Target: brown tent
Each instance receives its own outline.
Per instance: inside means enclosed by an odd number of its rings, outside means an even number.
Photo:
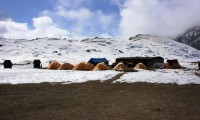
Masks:
[[[125,64],[120,62],[121,63],[119,63],[112,69],[118,71],[123,71],[128,69],[126,65]]]
[[[82,62],[78,64],[72,69],[75,70],[93,70],[94,66],[94,65],[88,62]]]
[[[109,70],[109,68],[104,62],[100,62],[102,63],[98,63],[94,68],[93,71],[105,70]]]
[[[147,68],[143,63],[139,63],[133,68],[136,69],[147,69]]]
[[[71,64],[69,63],[64,63],[63,65],[62,63],[58,69],[59,70],[71,70],[75,67]]]
[[[173,69],[182,68],[178,61],[179,60],[174,59],[176,60],[167,60],[167,63],[165,63],[164,68],[167,69]]]
[[[47,68],[50,69],[58,69],[60,66],[60,64],[56,61],[51,61]]]

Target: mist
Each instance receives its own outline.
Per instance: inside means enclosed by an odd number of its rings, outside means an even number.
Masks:
[[[121,19],[119,27],[120,35],[120,37],[126,38],[132,36],[134,36],[138,34],[150,34],[163,36],[171,38],[174,38],[182,34],[187,30],[195,26],[199,26],[200,24],[200,0],[126,0],[123,4],[120,11]]]

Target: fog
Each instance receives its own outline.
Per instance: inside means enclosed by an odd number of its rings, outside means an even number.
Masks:
[[[120,25],[119,26],[120,32],[120,36],[125,38],[127,37],[134,36],[138,34],[150,34],[159,35],[167,37],[174,38],[183,33],[190,28],[195,26],[200,25],[200,0],[126,0],[122,6],[120,13],[121,17]]]

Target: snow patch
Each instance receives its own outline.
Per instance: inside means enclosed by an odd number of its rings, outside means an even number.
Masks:
[[[32,83],[51,82],[61,82],[66,84],[75,83],[82,83],[84,82],[96,80],[103,81],[110,79],[116,75],[120,73],[119,72],[113,71],[65,71],[59,70],[61,71],[55,70],[50,70],[32,69],[0,69],[0,75],[1,81],[0,79],[0,84],[15,84]]]
[[[199,77],[194,74],[196,72],[194,71],[187,71],[183,69],[171,70],[160,69],[160,70],[153,71],[145,70],[140,70],[139,72],[129,73],[124,74],[121,78],[113,82],[116,83],[118,82],[121,83],[125,82],[130,83],[140,82],[155,83],[166,83],[164,84],[171,83],[175,83],[180,85],[187,84],[200,84],[200,77]]]

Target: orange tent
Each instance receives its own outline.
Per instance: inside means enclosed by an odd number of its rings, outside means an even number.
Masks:
[[[75,70],[93,70],[94,66],[94,65],[88,62],[82,62],[78,64],[72,69]]]
[[[136,69],[147,69],[147,68],[143,63],[139,63],[133,68]]]
[[[58,69],[60,66],[60,64],[56,61],[51,61],[47,68],[50,69]]]
[[[71,70],[75,67],[71,64],[69,63],[64,63],[63,65],[62,63],[58,69],[59,70]]]
[[[174,59],[176,60],[167,60],[167,63],[165,63],[164,68],[167,69],[173,69],[182,68],[178,61],[179,60]]]
[[[118,71],[123,71],[128,69],[126,65],[121,62],[122,63],[119,63],[112,69]]]
[[[93,71],[105,70],[109,70],[109,68],[104,62],[100,62],[102,63],[98,63],[94,68]]]

